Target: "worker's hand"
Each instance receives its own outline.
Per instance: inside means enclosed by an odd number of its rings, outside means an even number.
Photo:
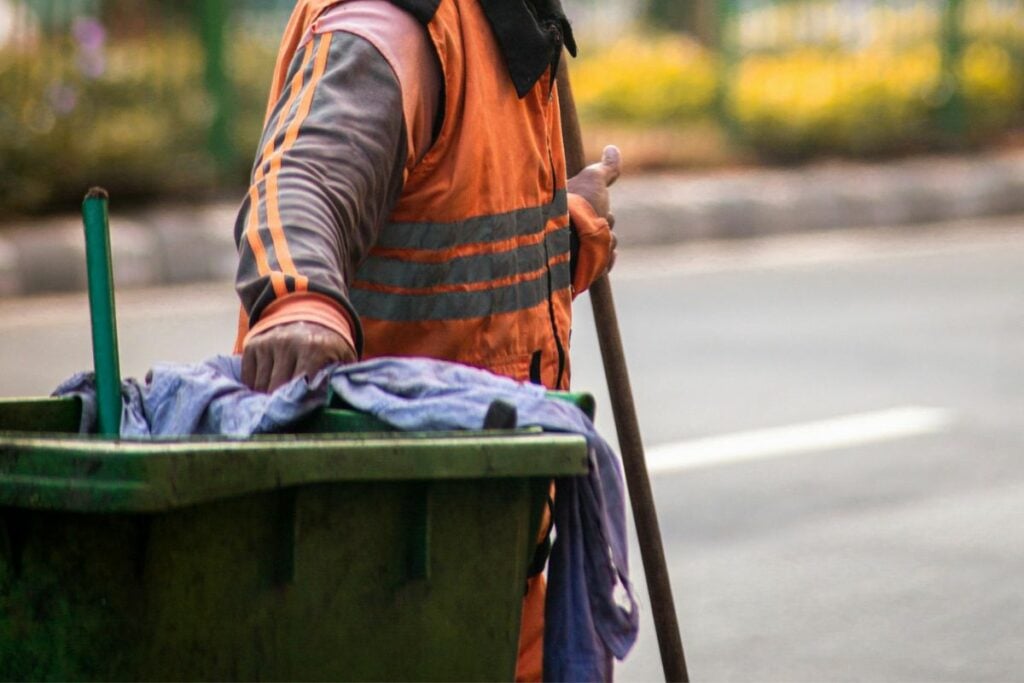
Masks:
[[[248,341],[244,349],[242,363],[242,381],[256,391],[271,392],[296,377],[304,375],[309,378],[328,365],[335,362],[349,363],[357,360],[357,353],[342,335],[325,326],[310,322],[295,322],[279,325],[259,334]]]
[[[610,195],[608,188],[615,183],[621,173],[621,153],[615,145],[609,145],[604,148],[601,161],[586,167],[579,174],[568,180],[568,192],[582,196],[591,206],[597,215],[607,220],[610,228],[612,229],[610,251],[607,271],[611,270],[615,262],[617,239],[614,233],[615,217],[610,206]]]
[[[583,197],[589,202],[599,216],[608,219],[610,214],[610,198],[608,189],[619,178],[621,167],[621,154],[618,148],[612,144],[604,148],[601,161],[586,167],[579,174],[568,180],[568,191]]]

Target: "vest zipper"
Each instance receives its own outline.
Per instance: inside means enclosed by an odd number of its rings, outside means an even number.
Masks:
[[[560,337],[553,303],[554,291],[553,275],[550,264],[550,254],[548,250],[547,236],[545,234],[544,249],[547,267],[549,315],[558,358],[558,371],[554,388],[561,388],[566,362],[566,351]],[[552,178],[551,203],[555,202],[557,198],[557,173],[551,148],[550,133],[546,134],[547,149]],[[548,85],[549,93],[552,96],[555,85],[555,71],[553,67],[549,72],[549,81]],[[549,96],[547,107],[550,110],[553,97]]]

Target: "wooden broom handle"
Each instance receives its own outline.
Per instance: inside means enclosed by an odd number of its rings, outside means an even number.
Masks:
[[[648,589],[665,679],[672,683],[689,681],[684,652],[645,457],[610,283],[607,276],[602,276],[590,286],[589,292],[623,463]],[[568,177],[576,176],[585,166],[582,138],[567,68],[568,56],[563,54],[557,78]]]

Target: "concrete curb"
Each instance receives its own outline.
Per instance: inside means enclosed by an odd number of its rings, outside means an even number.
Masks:
[[[939,157],[913,159],[882,165],[852,164],[825,164],[790,170],[741,171],[700,178],[661,176],[623,179],[614,192],[617,228],[622,246],[649,246],[697,239],[736,238],[794,232],[872,227],[903,226],[1024,212],[1024,153],[973,158]]]
[[[111,217],[111,245],[115,282],[118,287],[143,287],[231,279],[236,269],[236,251],[233,239],[233,226],[238,205],[231,203],[219,203],[206,206],[161,206],[144,211],[119,216],[114,208]],[[0,297],[5,297],[86,290],[86,274],[83,230],[79,216],[69,215],[11,227],[0,230]]]
[[[624,176],[613,192],[618,234],[622,247],[662,245],[704,239],[738,238],[805,231],[913,225],[1024,212],[1024,152],[965,157],[926,157],[881,164],[830,163],[785,170],[742,170],[702,176],[656,175],[634,177]],[[161,206],[126,214],[118,213],[115,200],[111,220],[115,280],[119,287],[152,286],[229,279],[234,275],[236,254],[232,236],[237,202],[224,202],[201,206]],[[86,282],[82,231],[79,217],[70,215],[0,228],[0,297],[83,290]]]

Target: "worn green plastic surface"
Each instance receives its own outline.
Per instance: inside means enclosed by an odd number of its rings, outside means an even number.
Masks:
[[[582,438],[562,435],[498,433],[491,437],[471,433],[429,434],[390,434],[332,436],[280,436],[250,441],[130,442],[109,443],[103,440],[9,436],[0,435],[0,505],[91,512],[158,512],[278,488],[344,481],[492,478],[575,476],[587,470]]]
[[[365,433],[269,437],[250,441],[116,442],[58,434],[78,426],[77,403],[52,400],[0,402],[0,425],[22,431],[0,434],[0,679],[65,680],[496,680],[512,678],[525,576],[550,478],[586,473],[586,447],[580,437],[534,433],[485,432],[442,434]],[[332,410],[323,419],[355,428],[367,427],[359,415]]]
[[[72,398],[26,398],[24,399],[0,399],[0,432],[24,432],[57,434],[62,433],[74,434],[78,431],[81,409],[80,400]]]

